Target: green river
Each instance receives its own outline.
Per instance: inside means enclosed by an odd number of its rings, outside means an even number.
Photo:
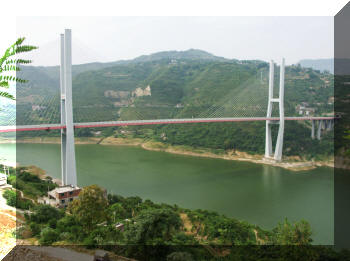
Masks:
[[[78,186],[97,184],[105,188],[110,192],[126,196],[137,195],[144,199],[171,204],[176,204],[182,207],[194,209],[198,208],[211,210],[255,224],[270,230],[286,217],[291,221],[306,220],[312,225],[314,244],[333,244],[334,215],[333,168],[321,167],[313,170],[294,172],[281,168],[251,163],[171,154],[163,152],[148,151],[139,147],[121,146],[92,145],[76,145],[76,153],[78,180]],[[16,161],[23,165],[35,165],[47,171],[47,174],[55,178],[60,178],[60,146],[56,144],[17,144],[17,152],[15,144],[0,144],[0,158],[6,157],[10,161]]]

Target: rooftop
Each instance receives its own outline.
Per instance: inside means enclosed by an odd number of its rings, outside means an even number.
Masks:
[[[81,188],[77,187],[73,187],[70,185],[65,185],[67,186],[62,186],[58,187],[51,191],[50,192],[64,193],[67,192],[73,191]]]

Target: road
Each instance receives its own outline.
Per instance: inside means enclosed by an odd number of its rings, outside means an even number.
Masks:
[[[63,261],[93,261],[94,257],[91,255],[74,251],[69,249],[60,247],[42,246],[28,246],[27,248],[32,250],[35,251],[41,252],[51,257],[59,259]]]

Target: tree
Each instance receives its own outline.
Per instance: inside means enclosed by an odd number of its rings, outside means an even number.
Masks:
[[[17,41],[8,48],[0,59],[0,87],[8,89],[10,86],[10,82],[14,82],[25,83],[26,80],[19,78],[15,76],[11,75],[20,70],[18,66],[20,64],[27,64],[31,63],[31,60],[19,59],[12,59],[10,58],[20,53],[28,52],[38,48],[30,45],[22,45],[25,39],[24,37],[22,38],[18,38]],[[0,91],[0,97],[4,97],[10,99],[15,99],[13,95],[12,95],[6,91]]]
[[[77,220],[79,222],[89,231],[93,230],[96,225],[106,220],[108,216],[107,214],[108,206],[108,202],[103,189],[96,185],[91,185],[82,189],[77,199],[75,200],[69,205],[68,209]]]
[[[40,236],[39,243],[42,245],[49,245],[53,243],[58,240],[59,234],[53,229],[49,227],[45,228],[41,231]]]
[[[126,239],[129,244],[165,244],[171,240],[176,231],[182,226],[182,221],[177,213],[170,209],[149,209],[141,211],[139,215],[134,218],[134,223],[129,225],[126,230],[125,235]]]
[[[58,220],[63,217],[64,213],[49,205],[44,205],[40,204],[34,209],[34,213],[30,215],[30,220],[37,223],[47,223],[52,219]]]
[[[121,219],[123,219],[127,217],[127,213],[123,207],[121,203],[116,203],[109,207],[109,210],[112,214],[113,218],[113,222],[116,222],[116,220]]]
[[[169,246],[173,243],[172,241],[176,233],[183,224],[177,212],[167,208],[165,209],[146,209],[141,211],[137,216],[133,218],[132,222],[126,224],[126,228],[124,233],[126,246],[128,244],[127,254],[141,260],[164,260],[169,253]],[[151,257],[157,257],[157,259],[151,259]],[[143,258],[147,257],[147,259]]]
[[[312,233],[311,228],[309,223],[304,220],[302,220],[293,224],[289,223],[289,222],[286,217],[283,223],[279,223],[277,227],[273,231],[275,234],[275,240],[274,244],[281,245],[309,245],[312,241],[311,237]]]

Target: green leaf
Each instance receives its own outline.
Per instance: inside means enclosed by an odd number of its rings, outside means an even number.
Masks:
[[[15,97],[7,92],[4,92],[0,91],[0,97],[2,97],[10,99],[15,100]]]
[[[7,88],[9,88],[9,83],[7,81],[3,81],[1,82],[0,83],[0,87]]]

